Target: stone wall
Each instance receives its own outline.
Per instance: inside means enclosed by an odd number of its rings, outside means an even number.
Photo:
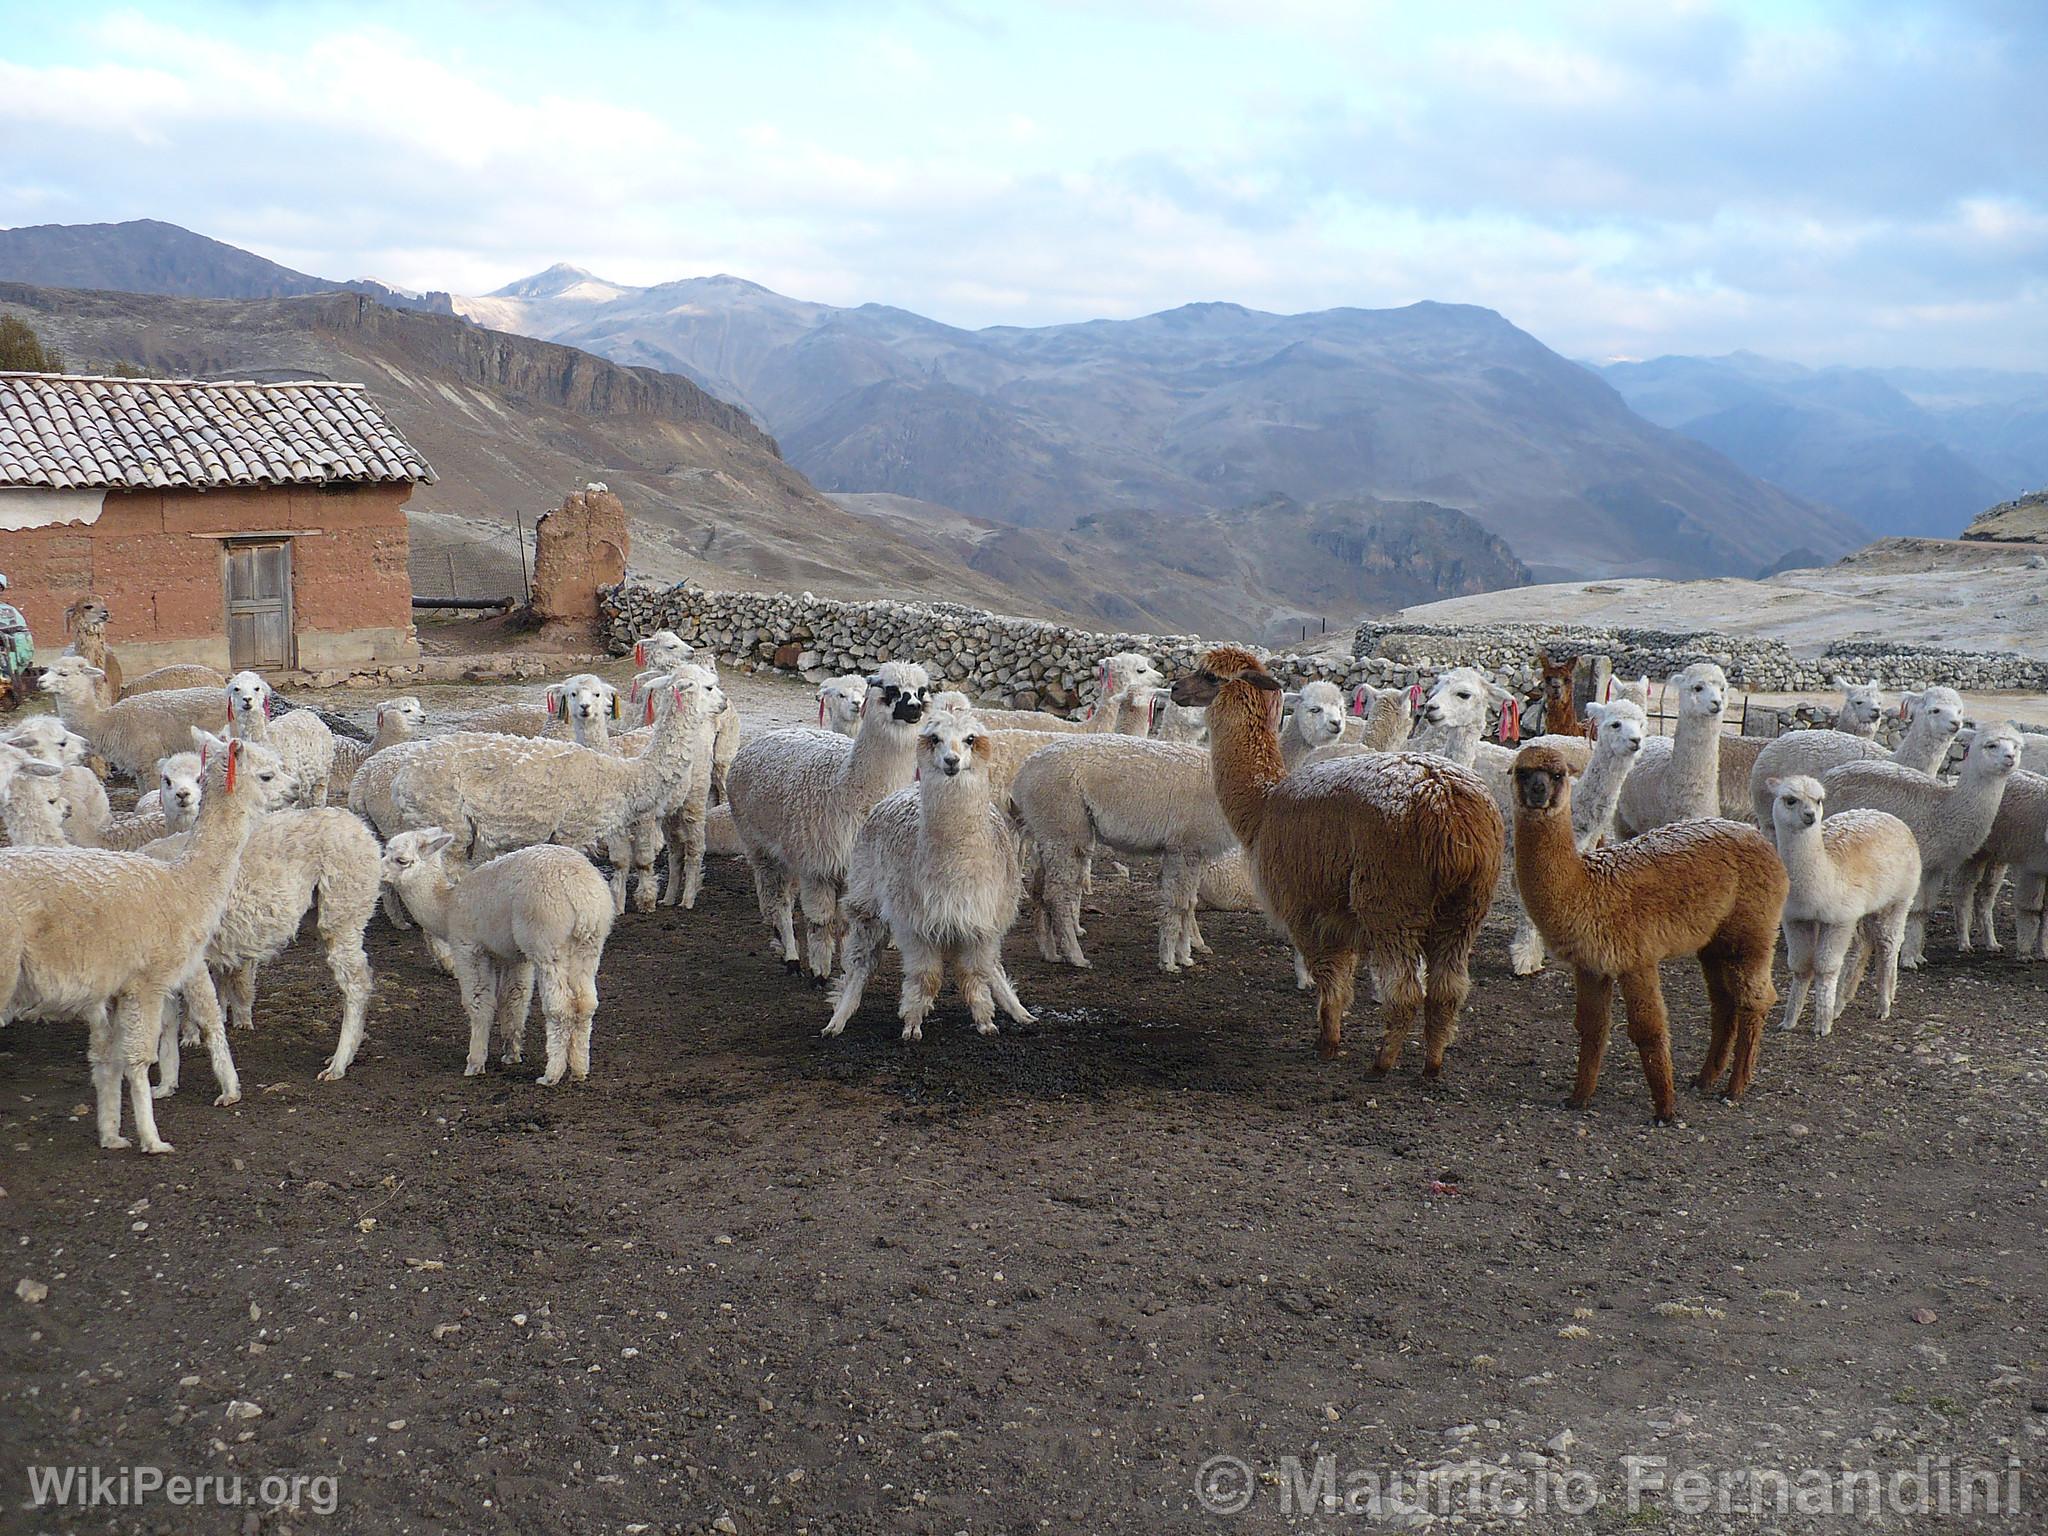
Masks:
[[[624,583],[600,593],[610,646],[622,653],[640,636],[667,627],[729,662],[796,672],[814,680],[845,671],[865,671],[892,657],[920,661],[941,681],[987,704],[1067,710],[1092,699],[1094,670],[1102,655],[1126,649],[1145,653],[1170,677],[1190,669],[1210,642],[1199,637],[1097,632],[942,603],[847,602],[800,595],[711,591],[691,584],[668,588]],[[1370,623],[1360,626],[1350,658],[1332,652],[1279,654],[1268,661],[1272,672],[1290,685],[1316,678],[1386,687],[1429,681],[1450,666],[1474,665],[1523,697],[1536,691],[1536,651],[1610,655],[1617,674],[1661,680],[1696,660],[1713,660],[1744,690],[1827,692],[1837,671],[1897,688],[1941,682],[1980,691],[2048,691],[2048,663],[2021,657],[1890,647],[1840,646],[1820,660],[1800,660],[1775,641],[1642,630],[1503,625],[1449,629]]]

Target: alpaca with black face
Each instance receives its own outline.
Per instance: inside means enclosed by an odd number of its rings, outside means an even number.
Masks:
[[[735,826],[754,878],[762,918],[775,934],[780,958],[790,970],[804,969],[822,986],[834,970],[845,921],[839,909],[853,845],[869,812],[879,801],[912,781],[918,728],[934,690],[923,666],[892,659],[871,674],[858,733],[851,738],[801,727],[767,732],[746,743],[735,757],[727,786]],[[800,953],[793,922],[800,902],[807,939]]]

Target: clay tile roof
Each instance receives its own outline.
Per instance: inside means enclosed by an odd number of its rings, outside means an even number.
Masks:
[[[0,489],[208,488],[337,482],[432,482],[436,476],[425,460],[383,416],[361,385],[320,381],[273,384],[118,378],[0,372]]]

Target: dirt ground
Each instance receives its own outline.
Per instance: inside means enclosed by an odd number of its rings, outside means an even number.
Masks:
[[[1009,964],[1039,1021],[978,1039],[951,994],[918,1047],[898,1042],[888,968],[844,1039],[819,1039],[826,999],[769,960],[741,866],[714,858],[700,910],[624,918],[605,959],[591,1081],[539,1088],[537,1038],[524,1065],[465,1080],[457,997],[415,936],[372,925],[378,987],[367,1045],[345,1083],[316,1083],[339,1010],[326,969],[304,944],[263,975],[256,1031],[233,1039],[247,1098],[216,1109],[203,1052],[187,1051],[183,1091],[158,1111],[172,1157],[98,1151],[78,1030],[21,1022],[1,1033],[0,1529],[28,1531],[1157,1532],[1361,1527],[1363,1520],[1299,1515],[1322,1455],[1340,1498],[1375,1476],[1541,1474],[1551,1506],[1519,1516],[1412,1483],[1372,1511],[1396,1524],[1567,1531],[1759,1528],[1745,1517],[1676,1514],[1668,1494],[1628,1507],[1626,1456],[1666,1458],[1637,1480],[1740,1468],[1986,1472],[2027,1511],[1955,1527],[2041,1531],[2047,1437],[2048,965],[1954,955],[1945,923],[1889,1024],[1859,1005],[1828,1040],[1771,1032],[1751,1100],[1739,1109],[1686,1096],[1681,1127],[1657,1130],[1624,1041],[1589,1113],[1559,1108],[1571,1071],[1569,979],[1509,975],[1504,917],[1491,920],[1446,1082],[1367,1078],[1372,1021],[1356,1011],[1349,1056],[1320,1064],[1284,948],[1251,916],[1205,916],[1214,957],[1180,978],[1152,967],[1151,871],[1102,883],[1089,924],[1090,974],[1046,965],[1020,928]],[[168,1474],[308,1477],[300,1509],[27,1509],[30,1467],[156,1465]],[[1249,1469],[1251,1507],[1233,1518],[1205,1511],[1196,1483],[1219,1455]],[[1704,1000],[1695,972],[1667,967],[1682,1067],[1702,1049]],[[1797,1508],[1762,1529],[1872,1528]],[[1228,1503],[1239,1468],[1218,1463],[1207,1487]]]

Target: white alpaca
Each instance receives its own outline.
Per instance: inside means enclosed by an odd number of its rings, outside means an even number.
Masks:
[[[693,909],[699,893],[705,852],[711,773],[693,770],[652,814],[634,823],[627,833],[607,839],[605,852],[614,869],[615,910],[622,913],[628,904],[628,873],[635,878],[631,903],[637,911],[652,911],[656,905],[656,856],[666,849],[668,882],[663,904]],[[653,738],[645,731],[612,737],[607,722],[618,717],[616,690],[588,675],[578,688],[566,688],[563,711],[578,745],[627,757],[643,755]],[[716,751],[716,721],[732,714],[729,704],[715,716],[707,713],[700,718],[690,752],[693,763],[710,764]],[[652,711],[652,691],[664,676],[651,670],[635,678],[632,693]],[[715,677],[709,668],[679,662],[701,681]]]
[[[65,828],[68,807],[61,782],[63,769],[28,757],[12,748],[0,746],[0,827],[4,827],[6,846],[15,848],[68,846]]]
[[[704,667],[716,674],[716,657],[693,647],[672,631],[662,630],[644,638],[635,646],[636,665],[641,669],[671,672],[686,663]],[[714,732],[708,805],[724,805],[730,767],[740,747],[742,724],[736,708],[729,700],[722,704],[713,719]],[[640,702],[636,689],[632,702]]]
[[[1200,942],[1195,913],[1203,870],[1237,845],[1215,795],[1208,751],[1191,745],[1112,736],[1095,736],[1052,743],[1036,751],[1018,771],[1010,793],[1018,818],[1035,849],[1034,894],[1040,899],[1036,933],[1043,957],[1084,968],[1089,964],[1081,949],[1080,905],[1092,849],[1097,840],[1121,853],[1158,855],[1162,858],[1158,954],[1161,969],[1171,973],[1192,964]]]
[[[1593,753],[1590,762],[1573,787],[1571,811],[1574,847],[1583,855],[1611,838],[1622,788],[1637,761],[1647,733],[1647,719],[1641,708],[1627,701],[1588,704],[1583,712],[1595,729]],[[1532,975],[1542,970],[1547,956],[1541,935],[1525,911],[1520,915],[1510,948],[1511,965],[1515,975]]]
[[[140,800],[136,811],[116,815],[100,837],[100,846],[123,851],[140,851],[145,845],[191,825],[201,797],[205,766],[198,752],[184,752],[164,759],[158,766],[158,787]]]
[[[1846,734],[1866,739],[1874,738],[1886,711],[1882,687],[1875,680],[1857,684],[1836,675],[1831,684],[1843,692],[1843,703],[1838,711],[1834,729]]]
[[[1728,685],[1723,669],[1709,661],[1690,665],[1670,681],[1678,696],[1678,720],[1674,736],[1647,739],[1625,783],[1616,815],[1616,828],[1625,839],[1676,821],[1720,817],[1720,742]]]
[[[1490,703],[1504,703],[1511,695],[1473,667],[1457,667],[1442,673],[1427,697],[1421,713],[1422,726],[1407,750],[1445,758],[1478,774],[1504,813],[1508,827],[1512,828],[1512,774],[1516,750],[1483,741]],[[1550,734],[1526,739],[1519,746],[1545,745],[1563,754],[1574,773],[1583,772],[1592,757],[1592,744],[1580,737]]]
[[[309,807],[325,806],[335,760],[335,738],[326,723],[312,710],[300,708],[277,713],[275,692],[259,674],[245,670],[234,675],[226,685],[230,732],[235,738],[262,744],[277,752],[299,784],[300,804]]]
[[[807,729],[769,731],[743,745],[727,783],[734,820],[753,876],[762,917],[776,934],[784,964],[794,971],[802,962],[820,982],[832,975],[841,929],[839,903],[854,842],[873,805],[912,780],[917,730],[932,695],[929,674],[914,662],[885,662],[872,677],[859,732],[851,739]],[[794,907],[800,899],[806,925],[806,942],[801,963],[794,932]]]
[[[318,1077],[322,1081],[340,1081],[360,1048],[374,981],[362,938],[380,893],[379,846],[363,822],[342,808],[277,810],[261,819],[249,837],[223,917],[207,943],[206,966],[181,991],[188,1021],[211,1049],[223,1105],[235,1102],[240,1093],[225,1042],[216,1040],[225,996],[229,1021],[238,1029],[252,1029],[257,971],[292,943],[317,899],[317,928],[329,969],[342,995],[343,1008],[336,1048]],[[159,1097],[175,1092],[179,1078],[178,1037],[175,1014],[167,1008],[158,1045]],[[141,851],[166,861],[182,854],[193,833],[178,830]]]
[[[1861,807],[1891,812],[1911,829],[1921,852],[1921,884],[1909,919],[1901,963],[1912,970],[1923,962],[1927,918],[1936,897],[1987,840],[2021,751],[2019,732],[2007,724],[1978,734],[1967,751],[1957,783],[1944,783],[1893,762],[1850,762],[1830,770],[1821,780],[1829,802],[1839,809]]]
[[[99,846],[112,815],[103,783],[85,764],[90,748],[85,739],[69,730],[57,717],[44,715],[27,718],[0,742],[25,752],[31,759],[58,768],[65,813],[64,840],[79,846]]]
[[[1084,718],[1075,721],[1043,711],[994,708],[978,711],[986,727],[992,731],[1024,730],[1073,734],[1122,734],[1144,736],[1151,726],[1152,698],[1166,681],[1147,656],[1133,652],[1121,652],[1101,659],[1095,676],[1096,700]]]
[[[412,696],[400,696],[379,702],[375,711],[375,732],[369,741],[360,741],[350,738],[335,737],[335,756],[330,783],[330,795],[347,800],[357,773],[369,758],[391,746],[417,737],[425,726],[427,715],[419,700]]]
[[[439,828],[425,828],[396,835],[383,851],[382,877],[401,897],[425,933],[446,945],[470,1027],[465,1076],[483,1073],[494,1021],[504,1064],[521,1062],[527,1017],[537,981],[546,1034],[546,1069],[538,1082],[553,1087],[566,1074],[580,1080],[589,1075],[592,1022],[598,1005],[597,974],[614,916],[612,897],[604,879],[580,853],[554,845],[521,848],[466,871],[448,860],[451,835]]]
[[[1283,709],[1287,711],[1280,736],[1283,761],[1290,770],[1299,765],[1311,752],[1339,743],[1344,738],[1347,717],[1344,693],[1335,685],[1321,679],[1304,683],[1300,690],[1283,694]]]
[[[95,690],[105,674],[79,657],[64,655],[40,673],[40,686],[52,696],[62,723],[85,738],[111,766],[139,780],[151,773],[158,760],[186,749],[191,728],[217,725],[223,715],[219,690],[186,688],[149,693],[103,706]]]
[[[1353,692],[1352,717],[1346,721],[1342,738],[1316,747],[1298,757],[1289,770],[1346,756],[1406,749],[1415,717],[1409,690],[1401,688],[1378,689],[1361,682]],[[1475,757],[1492,749],[1481,744],[1474,749]],[[1285,752],[1285,738],[1283,732],[1283,761]]]
[[[1888,761],[1929,777],[1942,765],[1966,720],[1963,699],[1951,688],[1936,686],[1906,696],[1900,701],[1909,723],[1896,748],[1888,754],[1873,740],[1835,730],[1790,731],[1768,743],[1759,754],[1748,780],[1753,812],[1761,828],[1771,826],[1771,797],[1765,785],[1770,778],[1801,776],[1823,778],[1830,769],[1853,761]]]
[[[464,827],[470,857],[482,860],[515,848],[554,842],[575,849],[596,849],[654,814],[677,795],[691,775],[709,771],[699,748],[702,724],[723,704],[723,694],[707,669],[685,665],[650,689],[649,702],[658,719],[648,748],[638,759],[623,758],[563,741],[464,734],[397,746],[365,766],[403,755],[389,784],[389,800],[404,827]]]
[[[1032,1020],[1002,966],[1001,945],[1017,914],[1020,899],[1018,850],[1005,816],[994,800],[980,754],[990,735],[973,713],[945,709],[924,719],[917,737],[918,782],[879,801],[864,822],[850,857],[844,905],[848,918],[844,973],[824,1035],[837,1036],[856,1011],[883,949],[892,939],[903,958],[903,977],[899,1005],[904,1041],[921,1040],[923,1021],[938,996],[946,967],[952,967],[978,1033],[992,1036],[996,1007],[1019,1023]]]
[[[1958,875],[1955,900],[1960,950],[1971,950],[1973,919],[1980,919],[1987,951],[1999,952],[1994,917],[1997,898],[2009,871],[2016,871],[2015,904],[2018,956],[2027,960],[2048,959],[2048,927],[2044,927],[2044,897],[2048,897],[2048,776],[2019,770],[2009,780],[1990,834]]]
[[[1826,788],[1808,776],[1771,780],[1773,831],[1791,883],[1782,920],[1791,985],[1779,1028],[1794,1028],[1810,988],[1815,1000],[1814,1034],[1824,1037],[1855,996],[1874,953],[1878,965],[1880,1018],[1890,1018],[1906,929],[1922,880],[1922,859],[1911,829],[1900,818],[1881,811],[1856,808],[1825,816]],[[1837,987],[1846,960],[1851,974],[1838,1003]]]
[[[819,705],[818,725],[842,736],[852,737],[857,733],[867,690],[867,679],[860,674],[844,674],[827,680],[819,685],[817,692]]]
[[[205,801],[189,844],[179,859],[166,863],[141,854],[69,847],[0,850],[0,1017],[32,1015],[80,1019],[87,1023],[100,1145],[113,1150],[130,1144],[121,1134],[122,1086],[125,1080],[141,1151],[162,1154],[172,1150],[157,1130],[148,1076],[165,1000],[203,966],[206,943],[226,909],[246,841],[258,817],[297,789],[275,754],[256,745],[211,738],[212,759]]]

